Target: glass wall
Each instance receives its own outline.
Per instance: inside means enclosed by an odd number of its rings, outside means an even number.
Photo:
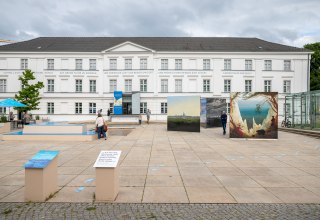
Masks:
[[[290,125],[286,127],[300,128],[305,129],[320,129],[320,90],[315,91],[307,92],[302,93],[292,94],[285,97],[285,118],[286,123],[282,123],[283,126]]]

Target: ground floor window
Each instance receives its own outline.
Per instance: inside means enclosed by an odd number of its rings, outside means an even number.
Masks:
[[[50,102],[48,103],[47,104],[47,114],[54,114],[54,103]]]
[[[89,103],[89,114],[95,114],[96,112],[96,103]]]
[[[167,114],[167,103],[163,102],[162,104],[161,102],[161,114]]]
[[[114,104],[115,103],[109,103],[109,106],[110,114],[113,114]]]
[[[141,102],[140,105],[140,112],[141,114],[145,114],[147,111],[147,103],[145,102]]]
[[[75,114],[82,114],[82,103],[77,103],[79,102],[75,103]]]
[[[227,112],[225,113],[230,114],[230,103],[226,103],[227,105],[227,110],[226,108]]]
[[[0,114],[6,114],[6,107],[0,107]]]

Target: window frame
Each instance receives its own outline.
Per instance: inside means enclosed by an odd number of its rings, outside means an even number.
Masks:
[[[161,59],[161,70],[168,70],[168,59]]]
[[[283,80],[283,93],[291,93],[291,80]],[[288,83],[290,84],[287,84]]]
[[[111,59],[109,59],[109,66],[110,70],[117,70],[117,59],[113,58]]]
[[[28,59],[26,58],[21,58],[20,61],[20,66],[21,70],[24,70],[28,69]]]
[[[7,91],[7,79],[0,79],[0,93],[6,93]]]
[[[147,92],[147,79],[140,79],[140,92]]]
[[[54,102],[47,102],[47,114],[54,114]]]
[[[52,79],[47,79],[47,92],[50,93],[54,93],[55,91],[54,92],[55,88],[55,82],[54,81],[56,80]]]
[[[230,59],[224,59],[224,70],[231,70],[232,68],[232,60]]]
[[[167,114],[167,102],[161,102],[161,114]]]
[[[47,69],[50,70],[54,70],[54,59],[47,59]]]
[[[75,59],[75,70],[83,70],[83,60],[81,59]]]
[[[267,71],[272,71],[272,60],[264,60],[264,70]]]
[[[83,81],[82,79],[75,79],[75,92],[78,93],[82,93],[83,91],[83,83],[82,85]]]
[[[96,103],[92,102],[89,102],[89,114],[95,114],[97,113],[96,109],[97,111]]]
[[[230,93],[231,91],[231,79],[224,79],[224,92],[226,93]]]
[[[211,91],[210,84],[210,79],[203,79],[203,92],[206,93],[210,92]]]
[[[89,70],[97,70],[96,65],[97,64],[96,61],[98,60],[94,59],[89,59]]]
[[[183,85],[182,87],[183,81],[182,79],[175,79],[175,92],[178,93],[182,93],[183,91],[183,87],[182,89]]]
[[[246,59],[245,62],[245,69],[246,71],[250,71],[253,70],[252,65],[253,63],[251,59]]]
[[[75,105],[75,114],[82,114],[83,110],[82,112],[82,102],[76,102]]]
[[[140,102],[140,114],[146,114],[147,110],[147,102]]]
[[[132,79],[125,79],[125,92],[132,92]]]
[[[132,70],[132,58],[125,58],[125,70]]]
[[[175,59],[175,70],[182,70],[182,59]]]
[[[96,80],[89,80],[89,92],[92,93],[96,93],[97,89],[96,91]]]
[[[168,93],[168,79],[161,79],[161,92],[164,93]]]
[[[210,70],[211,66],[211,64],[210,59],[203,59],[203,70]]]
[[[272,80],[264,80],[264,92],[271,92],[272,90],[271,91],[272,87]]]
[[[252,92],[252,80],[245,80],[245,92]],[[247,82],[250,82],[248,86]]]
[[[115,91],[117,91],[117,79],[109,79],[109,92],[111,92],[111,93]]]

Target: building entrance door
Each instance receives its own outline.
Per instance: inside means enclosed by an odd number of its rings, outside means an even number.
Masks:
[[[132,114],[132,94],[123,94],[122,104],[123,112],[124,115],[128,115]]]

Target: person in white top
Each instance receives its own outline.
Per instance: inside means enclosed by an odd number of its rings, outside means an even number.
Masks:
[[[104,123],[105,123],[103,118],[101,114],[98,114],[98,118],[97,116],[95,124],[96,125],[98,134],[98,139],[102,138],[101,137],[101,134],[103,134],[103,136],[105,139],[106,141],[107,136],[106,138],[106,133],[104,129]]]

